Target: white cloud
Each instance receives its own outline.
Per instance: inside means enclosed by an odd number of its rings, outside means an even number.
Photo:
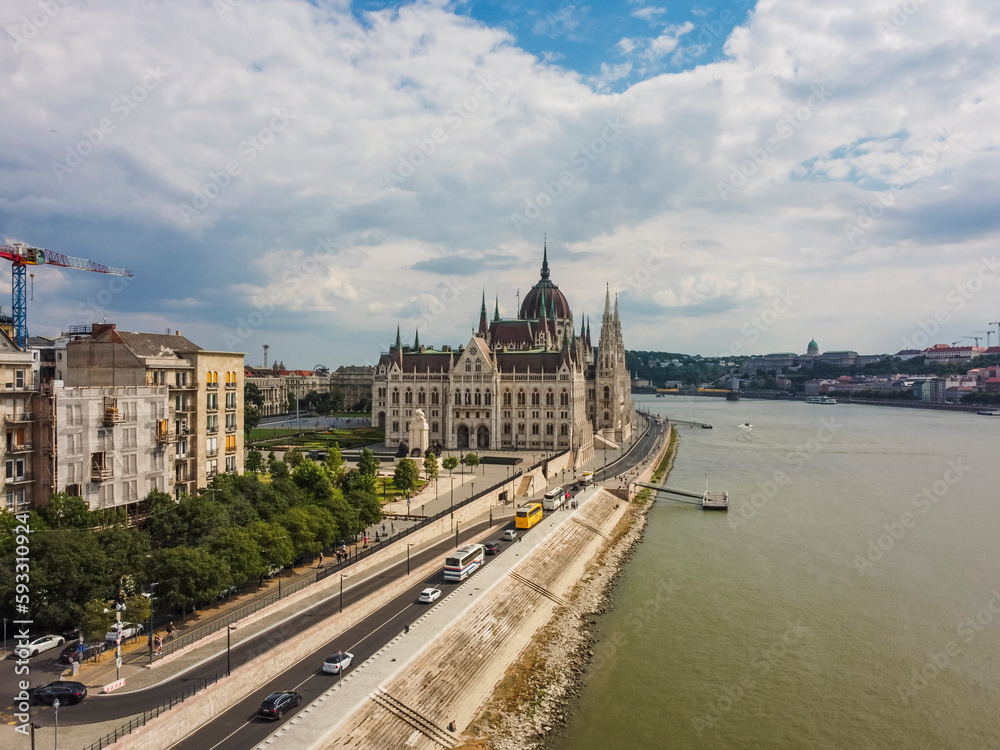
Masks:
[[[220,19],[210,4],[194,1],[119,3],[67,4],[26,43],[0,49],[7,85],[0,89],[0,104],[10,116],[0,148],[6,175],[0,186],[0,235],[133,270],[137,277],[100,309],[110,319],[181,329],[204,347],[223,347],[223,335],[260,305],[283,293],[273,313],[240,345],[252,351],[282,334],[287,365],[360,361],[432,300],[448,297],[447,312],[427,321],[427,342],[462,343],[476,322],[483,289],[508,315],[536,278],[542,236],[547,232],[553,276],[578,312],[603,308],[603,285],[648,270],[651,277],[622,302],[628,346],[647,349],[671,330],[671,348],[717,352],[734,340],[746,315],[783,289],[801,294],[793,309],[758,343],[763,349],[799,349],[821,321],[851,341],[830,341],[831,347],[887,351],[975,265],[997,245],[998,36],[1000,21],[981,0],[922,5],[897,25],[894,3],[856,0],[832,6],[802,0],[762,1],[727,41],[723,60],[633,83],[642,54],[661,63],[698,40],[691,23],[671,26],[649,48],[623,37],[592,79],[524,52],[506,30],[484,26],[437,3],[416,3],[359,23],[344,4],[242,2]],[[77,322],[106,281],[91,274],[39,269],[29,313],[32,333],[51,333]],[[901,186],[892,203],[854,243],[844,231],[889,183]],[[969,300],[954,325],[977,331],[990,316],[996,289]],[[7,34],[18,33],[38,5],[20,0],[3,9]],[[337,246],[291,290],[284,274],[325,246]],[[669,248],[670,264],[649,272],[646,253],[649,246]],[[453,275],[440,261],[454,256],[483,264]],[[954,134],[948,147],[929,159],[943,128]],[[724,200],[718,186],[743,176]],[[817,88],[828,93],[821,107],[809,104]],[[447,295],[441,285],[452,277],[461,283]]]

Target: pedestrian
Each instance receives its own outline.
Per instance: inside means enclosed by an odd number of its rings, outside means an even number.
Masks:
[[[376,543],[380,543],[380,534],[378,530],[376,530],[375,535],[375,541]]]
[[[162,655],[162,650],[163,642],[161,636],[157,633],[154,639],[154,655]]]
[[[449,722],[448,726],[448,730],[452,732],[456,732],[456,722],[457,721],[453,720]]]
[[[175,629],[172,621],[170,621],[166,629],[167,636],[167,640],[172,639],[173,635]]]
[[[323,566],[324,562],[324,555],[322,551],[319,554],[318,563],[317,568],[321,568]]]
[[[382,534],[385,535],[386,531],[386,526],[383,522],[381,529],[382,529]]]

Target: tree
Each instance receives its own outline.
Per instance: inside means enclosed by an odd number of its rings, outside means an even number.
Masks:
[[[265,400],[263,395],[259,388],[254,383],[246,382],[244,392],[244,401],[245,405],[252,405],[259,410],[263,409],[265,404]]]
[[[301,450],[296,447],[294,447],[285,452],[283,459],[287,466],[293,470],[303,463],[304,457]]]
[[[147,525],[153,545],[157,547],[177,547],[183,545],[196,548],[202,538],[210,535],[232,524],[229,512],[224,505],[213,500],[210,493],[198,496],[184,495],[174,508],[166,512],[158,513],[150,517]]]
[[[80,626],[86,642],[98,642],[104,640],[104,635],[110,628],[112,623],[115,619],[115,614],[109,605],[109,600],[102,598],[96,598],[87,601],[83,608],[80,620]]]
[[[270,473],[272,477],[272,480],[281,479],[287,479],[290,475],[288,464],[283,461],[276,461],[270,469]]]
[[[255,448],[248,452],[245,464],[245,469],[253,474],[256,474],[262,471],[264,467],[263,455],[261,451]]]
[[[125,602],[125,609],[122,615],[122,620],[126,622],[145,624],[149,621],[151,614],[151,602],[150,598],[139,594],[127,598]]]
[[[334,497],[334,487],[325,469],[313,461],[302,461],[292,473],[292,478],[295,483],[304,490],[317,502],[321,504],[326,503]]]
[[[292,562],[295,556],[293,544],[287,532],[280,524],[263,521],[259,521],[250,525],[248,532],[257,545],[264,572],[276,568],[284,568]]]
[[[298,402],[294,393],[288,393],[286,397],[286,403],[288,413],[297,412]]]
[[[377,496],[373,493],[362,490],[353,490],[345,495],[345,499],[352,508],[356,509],[361,529],[380,523],[383,518],[382,506]]]
[[[257,407],[249,404],[244,406],[244,415],[243,417],[245,434],[249,437],[252,431],[260,425],[261,417],[261,413]]]
[[[83,498],[69,495],[65,493],[54,493],[47,504],[38,509],[38,513],[48,526],[54,529],[84,529],[93,525],[92,515],[87,503]]]
[[[328,452],[324,463],[334,482],[338,484],[344,469],[344,463],[341,452],[339,447],[339,443],[334,442]]]
[[[222,561],[228,566],[234,583],[240,583],[260,577],[265,571],[260,552],[260,548],[252,534],[246,528],[229,528],[221,531],[206,541],[208,549],[214,557]]]
[[[406,492],[407,495],[418,486],[419,480],[419,467],[413,459],[407,458],[403,458],[398,463],[395,468],[393,479],[394,486],[401,491]]]
[[[366,447],[360,453],[357,467],[360,472],[365,475],[370,476],[373,480],[377,477],[381,461]]]
[[[459,459],[454,456],[448,456],[442,460],[441,466],[449,471],[449,476],[451,476],[453,471],[459,464]]]
[[[462,463],[467,466],[472,470],[479,466],[480,462],[478,455],[474,453],[470,452],[462,459]]]
[[[307,554],[316,554],[331,544],[338,534],[339,526],[332,514],[324,508],[314,505],[305,505],[292,508],[276,520],[287,531],[292,543],[296,556]]]
[[[190,547],[175,547],[177,548],[159,550],[152,555],[152,571],[159,584],[157,593],[165,603],[180,610],[183,616],[189,608],[194,609],[199,603],[212,600],[221,592],[232,584],[232,577],[228,566],[205,549],[194,549]]]
[[[31,600],[32,618],[37,623],[43,623],[54,629],[76,626],[82,616],[84,603],[95,598],[109,599],[118,581],[109,576],[106,556],[93,534],[86,532],[52,532],[32,534],[31,561]],[[12,592],[3,591],[1,601],[12,602]]]
[[[426,479],[429,480],[436,479],[439,475],[439,470],[437,458],[433,453],[428,453],[424,460],[424,470]]]
[[[95,536],[106,557],[106,570],[110,580],[119,580],[122,576],[131,575],[136,579],[143,590],[148,582],[148,556],[151,550],[149,534],[139,529],[120,526],[112,526],[96,532]]]

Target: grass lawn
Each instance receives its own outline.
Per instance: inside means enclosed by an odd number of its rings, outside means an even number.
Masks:
[[[338,443],[341,450],[349,450],[384,441],[384,429],[365,427],[354,429],[338,429],[314,431],[300,431],[286,428],[276,429],[257,428],[250,433],[250,442],[263,449],[275,439],[283,445],[297,446],[302,448],[329,449],[334,443]]]
[[[387,502],[392,502],[397,494],[402,498],[406,497],[404,492],[399,491],[394,487],[393,478],[391,477],[378,477],[376,481],[376,488],[377,494],[380,499],[384,496]],[[419,480],[416,488],[411,495],[411,497],[426,485],[427,481]]]

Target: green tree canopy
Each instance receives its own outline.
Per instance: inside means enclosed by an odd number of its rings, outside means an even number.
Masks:
[[[159,583],[157,594],[163,602],[180,610],[184,614],[202,602],[213,601],[219,594],[233,583],[229,567],[205,549],[186,547],[178,547],[154,551],[151,565],[154,577]]]
[[[296,556],[307,554],[316,554],[332,544],[340,530],[337,521],[329,511],[316,505],[304,505],[291,508],[276,520],[288,533]]]
[[[49,502],[38,509],[38,514],[51,529],[85,529],[93,525],[92,515],[87,503],[83,498],[69,495],[65,493],[54,493],[50,498]]]
[[[254,474],[260,473],[264,467],[263,455],[261,451],[255,448],[249,451],[245,463],[245,469]]]
[[[205,541],[207,548],[215,558],[225,561],[228,566],[234,583],[239,583],[258,578],[266,571],[261,556],[260,547],[252,534],[245,528],[235,528],[231,527],[220,531]]]
[[[325,461],[325,465],[335,483],[339,483],[341,477],[344,471],[344,463],[338,442],[334,442],[327,454]]]
[[[360,528],[352,529],[347,533],[355,533],[360,530],[381,522],[383,518],[382,506],[376,494],[361,490],[354,490],[345,494],[345,499],[352,508],[356,509]]]
[[[292,471],[292,480],[316,502],[323,504],[329,501],[334,497],[335,489],[325,468],[312,461],[303,461]]]
[[[429,480],[436,479],[439,475],[439,468],[437,458],[433,453],[428,453],[424,460],[423,466],[424,466],[425,477]]]
[[[470,452],[462,459],[462,463],[467,466],[472,470],[473,470],[480,465],[480,460],[477,454]]]
[[[287,531],[281,524],[271,522],[259,521],[250,525],[248,530],[258,547],[260,558],[266,572],[273,568],[284,568],[294,560],[295,554],[293,545]]]
[[[453,471],[459,464],[459,459],[454,456],[448,456],[443,459],[441,463],[442,467],[448,470],[450,476]]]
[[[111,602],[104,598],[89,599],[83,607],[79,621],[86,643],[103,641],[105,635],[115,620],[115,613],[111,607]]]
[[[360,453],[357,467],[359,472],[366,476],[370,476],[374,482],[375,477],[377,477],[381,461],[366,446]]]
[[[393,484],[399,490],[407,493],[407,497],[418,485],[419,481],[419,468],[414,460],[409,458],[403,458],[397,463],[393,477]]]
[[[294,469],[301,465],[305,459],[300,448],[294,447],[285,452],[283,458],[284,462],[290,469]]]

